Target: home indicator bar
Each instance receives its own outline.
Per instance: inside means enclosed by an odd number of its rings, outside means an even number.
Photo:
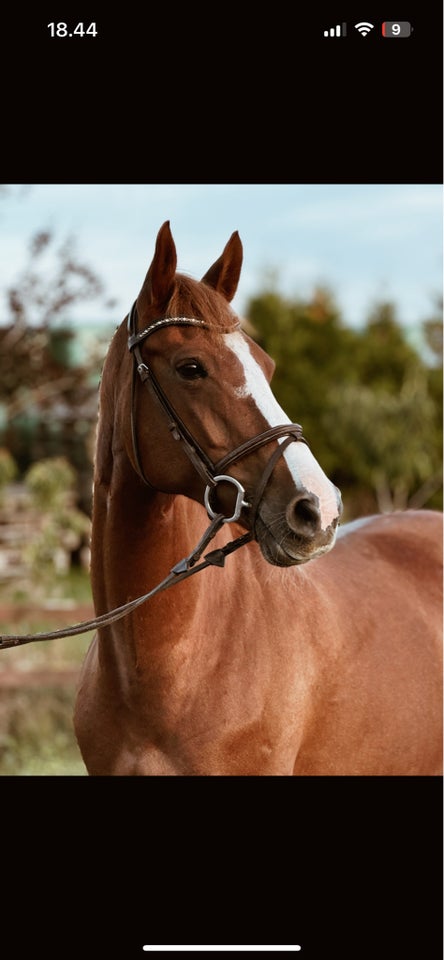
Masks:
[[[224,952],[239,951],[284,952],[292,952],[301,951],[301,945],[226,945],[144,945],[143,950],[149,952],[155,952],[159,951],[166,952],[173,951],[177,952],[212,951]]]

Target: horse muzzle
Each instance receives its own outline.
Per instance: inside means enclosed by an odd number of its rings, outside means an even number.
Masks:
[[[338,524],[342,510],[342,503],[339,491],[337,490],[338,512],[326,529],[322,529],[322,520],[318,497],[306,491],[300,491],[295,495],[284,509],[273,509],[268,502],[262,501],[255,520],[255,536],[264,557],[271,564],[285,567],[305,563],[326,553],[334,546]]]
[[[324,554],[333,547],[342,507],[341,492],[325,477],[322,484],[322,505],[319,496],[302,486],[295,486],[292,478],[293,490],[289,500],[282,496],[282,454],[294,438],[290,436],[277,447],[268,461],[255,490],[246,492],[250,484],[244,487],[240,481],[229,475],[221,474],[215,476],[211,485],[206,486],[204,500],[208,515],[213,520],[220,511],[224,514],[224,523],[238,522],[249,529],[258,543],[265,559],[274,565],[289,566],[307,562]],[[287,483],[290,475],[285,467],[285,472]],[[274,475],[276,466],[280,480]]]

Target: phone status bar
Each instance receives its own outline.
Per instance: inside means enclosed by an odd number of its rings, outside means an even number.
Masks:
[[[359,21],[353,24],[347,24],[346,22],[338,23],[328,27],[324,27],[322,31],[324,38],[332,39],[343,38],[354,36],[365,39],[372,35],[381,36],[384,38],[407,38],[411,36],[413,28],[410,22],[406,21],[384,21],[378,24],[367,21]]]

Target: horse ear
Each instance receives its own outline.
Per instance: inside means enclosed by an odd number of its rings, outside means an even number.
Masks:
[[[166,221],[159,230],[156,241],[154,256],[146,276],[137,301],[139,314],[143,316],[144,308],[154,305],[159,312],[165,307],[172,294],[177,263],[176,247],[171,233],[169,221]]]
[[[228,302],[232,300],[236,292],[239,280],[241,270],[243,255],[243,250],[241,241],[238,233],[236,230],[231,236],[222,254],[210,268],[201,280],[223,295]]]

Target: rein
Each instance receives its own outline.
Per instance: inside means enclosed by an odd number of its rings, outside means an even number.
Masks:
[[[148,487],[155,489],[145,475],[140,456],[135,421],[137,374],[142,384],[152,387],[154,394],[168,418],[168,424],[174,438],[182,443],[185,452],[206,484],[204,501],[211,523],[193,551],[174,566],[167,577],[149,592],[96,618],[69,626],[55,631],[24,635],[0,635],[0,650],[33,642],[75,636],[104,627],[123,618],[155,595],[184,580],[209,566],[223,567],[227,556],[255,538],[256,520],[260,503],[270,476],[278,460],[291,442],[300,441],[305,443],[300,425],[290,423],[273,427],[246,441],[214,464],[195,440],[171,404],[146,361],[142,357],[139,345],[155,332],[169,325],[198,326],[209,329],[209,324],[199,319],[183,317],[167,317],[154,322],[137,334],[136,327],[137,310],[135,302],[128,316],[128,347],[134,358],[131,398],[131,428],[134,458],[139,476]],[[222,471],[243,457],[272,441],[286,437],[278,446],[267,463],[252,504],[245,501],[245,490],[240,482]],[[210,551],[199,561],[206,548],[224,523],[237,522],[243,508],[251,508],[252,514],[251,530],[220,548]],[[236,503],[232,516],[216,513],[211,505],[211,495],[220,482],[230,483],[236,488]],[[238,323],[232,329],[240,328]]]
[[[0,650],[33,642],[62,638],[79,635],[108,625],[124,617],[155,595],[184,580],[210,565],[224,567],[225,557],[253,539],[253,534],[249,532],[224,546],[208,553],[201,562],[197,563],[203,551],[225,521],[224,514],[219,514],[214,518],[195,549],[191,554],[180,561],[173,567],[168,576],[149,592],[107,613],[90,620],[69,626],[56,631],[25,635],[0,635]]]

